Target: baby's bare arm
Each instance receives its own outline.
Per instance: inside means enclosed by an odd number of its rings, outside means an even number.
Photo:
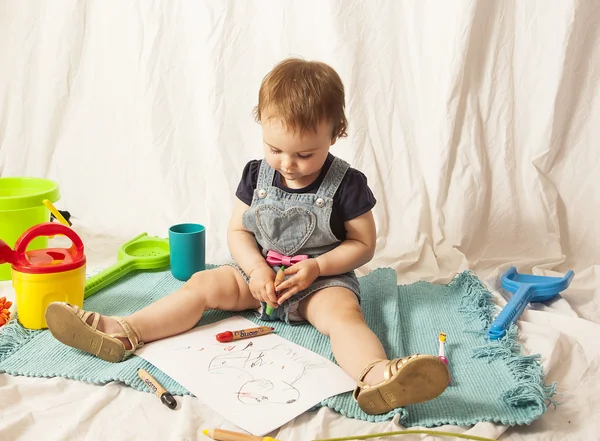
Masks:
[[[252,233],[247,230],[243,227],[242,220],[243,214],[250,207],[238,199],[236,199],[236,204],[234,208],[229,222],[227,240],[228,238],[228,246],[233,258],[249,277],[255,269],[262,267],[270,268],[259,250],[258,245]]]
[[[320,271],[321,276],[337,275],[354,270],[370,261],[374,255],[376,243],[376,230],[372,210],[362,215],[345,223],[345,227],[347,232],[346,239],[336,248],[316,258]]]

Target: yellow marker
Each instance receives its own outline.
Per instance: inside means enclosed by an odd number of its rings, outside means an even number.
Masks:
[[[48,199],[44,199],[42,202],[56,218],[59,222],[66,226],[70,227],[71,225],[61,214]]]
[[[271,437],[267,437],[255,436],[242,433],[229,431],[221,429],[212,429],[210,430],[203,430],[203,434],[217,441],[279,441]]]

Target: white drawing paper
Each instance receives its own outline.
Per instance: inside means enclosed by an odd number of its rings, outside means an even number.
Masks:
[[[256,436],[262,436],[280,427],[328,397],[352,390],[356,384],[341,368],[327,359],[307,349],[278,336],[274,333],[220,344],[215,338],[218,333],[257,327],[258,325],[240,316],[236,316],[215,323],[195,328],[185,333],[147,344],[136,351],[137,355],[154,365],[190,391],[205,404],[242,429]]]

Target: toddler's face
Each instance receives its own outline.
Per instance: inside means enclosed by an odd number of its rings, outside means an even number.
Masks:
[[[301,135],[298,131],[289,130],[282,121],[276,118],[264,118],[262,124],[263,143],[265,151],[265,157],[268,164],[282,175],[285,185],[290,188],[302,188],[313,182],[318,176],[323,166],[328,154],[330,146],[336,141],[332,139],[332,124],[324,121],[319,125],[316,133],[312,131],[306,131]]]

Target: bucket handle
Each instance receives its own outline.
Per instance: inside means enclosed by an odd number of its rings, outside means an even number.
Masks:
[[[84,256],[84,246],[80,237],[70,228],[64,225],[51,222],[46,222],[32,227],[25,231],[17,241],[15,245],[14,253],[18,256],[25,256],[26,249],[30,242],[35,239],[42,236],[50,236],[63,235],[70,239],[72,243],[72,245],[69,250],[72,255],[74,251],[75,253],[74,259],[81,260]]]

